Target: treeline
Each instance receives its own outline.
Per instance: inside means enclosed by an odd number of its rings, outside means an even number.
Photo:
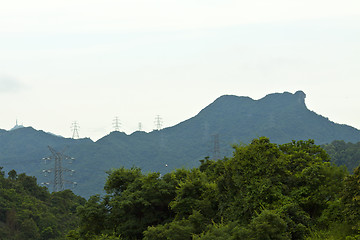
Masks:
[[[275,239],[360,239],[360,169],[356,169],[353,175],[349,175],[344,167],[339,167],[331,163],[329,155],[311,140],[278,145],[270,142],[268,138],[260,138],[252,141],[249,145],[235,146],[233,156],[216,161],[207,158],[202,161],[200,166],[191,170],[179,169],[163,176],[152,172],[144,174],[137,168],[127,169],[123,168],[111,170],[104,188],[107,193],[104,197],[93,196],[82,206],[78,207],[79,227],[69,232],[67,239],[120,239],[129,240],[136,239],[155,240],[170,239],[175,240],[194,239],[198,240],[223,239],[256,239],[260,240]]]
[[[84,204],[86,200],[74,194],[69,190],[50,194],[46,187],[41,187],[37,185],[36,178],[28,176],[24,174],[17,174],[15,170],[8,171],[7,177],[0,166],[0,239],[13,240],[28,240],[32,239],[37,240],[60,239],[65,239],[67,232],[77,227],[79,223],[79,219],[76,214],[77,207]]]
[[[354,143],[348,142],[346,143],[345,141],[341,140],[337,140],[335,141],[334,141],[329,144],[322,145],[322,146],[330,156],[332,162],[339,166],[346,166],[348,170],[352,173],[356,167],[360,166],[360,142]]]
[[[342,165],[339,161],[350,152],[356,158],[356,146],[339,141],[323,146],[314,145],[314,141],[295,141],[281,145],[272,143],[264,137],[253,140],[249,145],[235,145],[232,157],[216,160],[205,158],[197,168],[189,169],[178,169],[164,175],[154,172],[143,173],[138,167],[113,169],[109,172],[104,188],[106,192],[105,196],[95,195],[86,200],[67,190],[51,194],[45,187],[39,187],[34,177],[18,174],[13,170],[5,174],[0,168],[0,239],[56,239],[79,240],[133,240],[137,239],[152,240],[186,240],[249,239],[254,240],[281,239],[342,239],[349,240],[360,239],[360,168],[355,168],[354,173],[350,175],[344,166],[337,166],[333,162]],[[335,153],[338,158],[329,159]]]

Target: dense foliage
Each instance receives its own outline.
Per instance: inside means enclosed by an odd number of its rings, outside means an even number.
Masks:
[[[339,166],[346,166],[349,171],[349,172],[353,172],[356,167],[360,165],[360,142],[354,143],[348,142],[346,143],[345,141],[341,140],[337,140],[322,146],[324,148],[331,158],[332,162]]]
[[[164,175],[153,172],[144,173],[138,168],[121,168],[110,170],[104,187],[106,196],[94,195],[87,200],[75,195],[69,190],[50,194],[45,187],[39,187],[36,182],[36,178],[10,171],[6,173],[0,169],[0,239],[30,239],[107,240],[111,239],[131,240],[135,239],[156,240],[168,239],[175,240],[191,239],[195,240],[226,239],[310,239],[360,239],[360,167],[355,168],[353,174],[349,175],[345,167],[339,167],[334,164],[358,164],[359,144],[346,143],[342,141],[335,141],[322,147],[315,145],[313,140],[278,144],[271,143],[268,138],[263,137],[253,140],[249,145],[235,145],[232,157],[215,160],[206,157],[196,169],[178,169]]]
[[[51,193],[44,187],[39,187],[36,182],[36,178],[28,176],[24,174],[17,174],[15,170],[9,171],[6,177],[4,172],[0,166],[0,239],[17,240],[32,239],[37,240],[60,239],[64,239],[67,232],[71,229],[75,228],[78,224],[78,218],[76,214],[76,208],[85,203],[85,199],[75,195],[69,190]]]
[[[127,169],[123,168],[111,170],[104,188],[107,193],[104,197],[93,196],[82,206],[78,208],[80,223],[78,228],[69,232],[68,239],[138,239],[155,240],[170,239],[175,240],[194,239],[198,240],[225,239],[359,239],[360,223],[360,169],[356,169],[353,175],[348,175],[346,170],[331,163],[329,156],[323,148],[314,144],[312,140],[295,142],[279,145],[270,142],[268,138],[255,139],[248,145],[235,146],[233,156],[219,160],[203,159],[199,167],[190,170],[178,169],[161,177],[159,173],[143,173],[137,168]]]

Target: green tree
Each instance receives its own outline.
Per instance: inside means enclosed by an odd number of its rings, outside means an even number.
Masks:
[[[120,235],[124,239],[221,239],[291,239],[303,239],[314,231],[327,231],[331,225],[325,223],[331,221],[337,223],[337,218],[330,219],[329,215],[340,216],[343,208],[338,208],[340,194],[345,186],[343,180],[347,173],[345,169],[332,164],[328,155],[320,146],[315,145],[313,140],[303,141],[294,141],[290,143],[279,145],[270,142],[269,138],[261,137],[252,141],[249,145],[234,146],[233,156],[215,161],[208,158],[202,160],[200,166],[191,170],[179,169],[160,177],[160,173],[150,173],[144,174],[137,168],[127,169],[123,168],[111,170],[105,188],[107,195],[102,198],[98,197],[90,198],[84,207],[79,207],[80,223],[80,230],[71,233],[74,237],[69,239],[91,239],[102,235]],[[347,202],[350,213],[357,189],[356,180],[349,178],[345,184],[350,189],[342,202]]]
[[[343,212],[344,212],[345,221],[350,224],[353,228],[354,232],[360,234],[360,167],[356,167],[354,171],[353,175],[348,176],[345,180],[345,187],[343,192],[342,193],[342,198],[341,198],[344,208]]]
[[[104,230],[106,226],[105,222],[105,218],[107,214],[108,210],[105,207],[100,201],[100,197],[99,195],[95,195],[95,196],[90,197],[90,199],[86,202],[84,206],[80,206],[77,211],[78,211],[78,215],[80,218],[80,232],[81,236],[96,235],[100,234],[102,230]]]
[[[76,211],[76,207],[84,203],[85,199],[74,195],[70,190],[50,194],[46,188],[37,185],[36,178],[28,176],[22,173],[17,175],[15,170],[8,172],[9,178],[4,178],[4,174],[0,175],[0,239],[20,240],[25,239],[64,239],[66,233],[72,228],[76,227],[78,223],[78,217],[75,215]],[[67,203],[64,205],[61,203]]]
[[[331,144],[326,144],[322,146],[330,156],[331,158],[331,162],[332,162],[339,166],[346,166],[349,172],[353,172],[355,168],[359,166],[360,164],[360,142],[354,143],[348,142],[346,143],[345,141],[341,140],[337,140],[330,143]]]
[[[39,229],[38,228],[35,222],[32,218],[27,219],[23,220],[20,226],[21,232],[19,235],[19,239],[32,239],[36,240],[40,239]]]
[[[174,214],[169,207],[169,203],[175,198],[175,192],[180,180],[186,176],[186,171],[180,170],[176,173],[167,174],[160,178],[160,173],[154,173],[142,174],[139,168],[135,168],[129,169],[121,168],[110,171],[105,187],[104,187],[108,194],[101,199],[99,196],[91,197],[84,207],[79,208],[80,224],[80,234],[83,238],[87,234],[98,235],[112,233],[119,234],[125,239],[142,238],[143,231],[149,226],[160,224],[172,218]]]
[[[9,179],[14,180],[18,179],[17,178],[17,173],[14,169],[8,172]]]

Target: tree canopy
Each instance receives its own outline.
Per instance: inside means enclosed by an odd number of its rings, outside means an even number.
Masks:
[[[60,192],[55,192],[50,194],[46,187],[42,187],[38,186],[35,177],[28,176],[22,173],[18,175],[15,170],[8,171],[8,178],[0,168],[0,233],[1,239],[17,240],[30,239],[38,240],[41,239],[45,240],[52,239],[64,239],[67,232],[78,226],[78,218],[76,214],[76,208],[85,203],[85,199],[74,194],[69,190]]]
[[[291,239],[343,239],[356,238],[359,230],[360,198],[359,169],[350,177],[344,167],[339,167],[330,162],[330,158],[323,148],[315,144],[313,140],[292,142],[279,145],[270,142],[268,138],[261,137],[246,145],[235,145],[232,157],[216,160],[205,158],[197,168],[189,169],[178,169],[162,176],[158,173],[151,172],[143,174],[139,168],[121,168],[110,171],[105,186],[106,196],[92,196],[84,206],[77,208],[80,221],[79,227],[69,233],[68,239],[144,239],[148,240],[175,239]],[[334,231],[340,227],[344,227],[342,231]]]
[[[360,168],[356,167],[353,174],[349,174],[345,167],[336,166],[324,148],[315,144],[313,140],[301,141],[294,141],[284,144],[275,144],[265,137],[254,139],[249,145],[233,145],[233,156],[220,159],[203,158],[198,167],[190,169],[181,168],[162,175],[157,172],[142,172],[140,168],[135,167],[128,169],[124,167],[110,170],[104,188],[106,194],[91,196],[87,201],[68,190],[50,193],[46,188],[37,185],[36,178],[11,170],[6,174],[0,167],[0,236],[5,239],[45,239],[92,240],[132,240],[136,239],[153,240],[193,240],[232,239],[270,240],[301,239],[315,240],[320,239],[360,239]],[[348,153],[347,146],[354,147],[341,142],[335,142],[328,146],[335,153],[340,149]]]

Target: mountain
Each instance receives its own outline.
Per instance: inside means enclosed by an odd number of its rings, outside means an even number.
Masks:
[[[314,139],[316,144],[330,143],[334,140],[343,140],[349,142],[360,142],[360,131],[350,126],[337,124],[307,108],[305,102],[306,93],[299,91],[293,94],[288,92],[270,94],[259,100],[254,100],[248,97],[242,97],[230,95],[221,96],[202,110],[195,116],[172,127],[153,131],[149,133],[137,131],[129,135],[115,131],[95,142],[88,139],[77,140],[60,137],[30,128],[21,128],[10,131],[0,130],[0,164],[7,171],[14,169],[18,172],[23,172],[37,177],[39,182],[49,182],[51,178],[45,178],[42,174],[42,170],[51,168],[51,162],[46,165],[40,160],[52,154],[46,146],[50,146],[58,151],[75,158],[75,162],[70,165],[64,161],[63,166],[76,171],[74,176],[64,175],[65,179],[79,183],[73,192],[86,197],[93,194],[101,193],[106,176],[106,171],[123,166],[129,168],[134,166],[139,167],[144,171],[157,171],[161,173],[165,173],[175,168],[197,166],[200,160],[207,156],[215,157],[231,156],[233,144],[248,143],[253,139],[262,136],[269,137],[272,142],[283,143],[299,140]]]

